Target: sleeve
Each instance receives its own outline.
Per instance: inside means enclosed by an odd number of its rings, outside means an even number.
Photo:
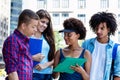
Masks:
[[[10,37],[7,39],[6,40],[4,43],[2,51],[3,55],[3,57],[5,64],[5,68],[7,69],[5,69],[7,73],[8,74],[17,70],[17,61],[18,63],[17,58],[18,60],[17,54],[17,50],[16,45],[17,47],[17,41],[14,39],[16,38]]]
[[[117,51],[116,57],[114,61],[114,75],[120,77],[120,46],[119,44]]]
[[[81,46],[86,49],[87,49],[86,41],[83,41]]]

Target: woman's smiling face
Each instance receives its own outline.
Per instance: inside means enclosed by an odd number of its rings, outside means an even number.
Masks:
[[[48,18],[42,18],[39,20],[38,31],[42,33],[43,31],[44,33],[44,31],[48,26],[49,21]]]

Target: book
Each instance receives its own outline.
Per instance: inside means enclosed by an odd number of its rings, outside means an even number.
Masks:
[[[42,49],[42,40],[40,39],[30,38],[29,40],[30,52],[33,56],[34,55],[38,53],[41,53]],[[38,61],[33,61],[33,67],[39,63]]]
[[[65,72],[71,74],[75,72],[75,71],[70,68],[71,66],[75,66],[77,64],[80,66],[84,64],[86,61],[86,59],[84,58],[77,58],[67,57],[52,70],[55,72]]]

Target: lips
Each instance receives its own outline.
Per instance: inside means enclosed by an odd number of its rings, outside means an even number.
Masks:
[[[42,27],[40,28],[43,32],[46,28],[42,26]]]
[[[98,33],[97,32],[97,36],[102,36],[102,34]]]

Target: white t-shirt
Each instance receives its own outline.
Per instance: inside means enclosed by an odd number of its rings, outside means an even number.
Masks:
[[[105,66],[106,54],[106,49],[105,49],[107,44],[105,44],[99,43],[96,39],[95,43],[95,47],[92,54],[92,64],[90,74],[90,80],[103,80]]]

